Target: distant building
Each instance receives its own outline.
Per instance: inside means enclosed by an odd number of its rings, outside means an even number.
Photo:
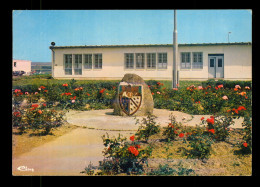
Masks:
[[[51,74],[52,70],[51,62],[32,62],[31,67],[32,72],[38,74]]]
[[[31,61],[27,60],[21,60],[13,59],[13,63],[12,61],[13,64],[12,69],[13,67],[13,71],[24,71],[26,75],[27,74],[30,74],[31,72]]]
[[[78,79],[101,80],[121,80],[126,73],[134,73],[146,80],[172,80],[173,48],[173,44],[150,44],[146,45],[111,45],[89,46],[50,46],[52,53],[52,77],[59,79]],[[178,44],[178,63],[180,80],[206,80],[212,78],[230,80],[252,80],[252,44],[249,42],[242,42],[238,43],[212,43],[190,44]]]

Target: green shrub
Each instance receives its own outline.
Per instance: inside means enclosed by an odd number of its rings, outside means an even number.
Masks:
[[[144,171],[144,164],[147,164],[147,158],[151,155],[152,149],[151,145],[145,148],[142,148],[139,143],[135,141],[135,137],[133,136],[130,137],[131,142],[125,140],[127,139],[120,136],[120,135],[116,138],[110,138],[108,134],[107,133],[107,138],[104,134],[102,137],[105,148],[103,152],[104,154],[105,159],[104,160],[100,162],[99,169],[102,171],[98,174],[106,175],[110,175],[123,173],[132,174],[142,174]]]
[[[64,114],[63,112],[59,112],[53,109],[47,109],[45,105],[44,104],[40,105],[36,104],[32,104],[30,108],[25,109],[25,110],[22,121],[21,123],[22,123],[29,128],[35,131],[43,130],[44,131],[40,133],[45,135],[50,133],[52,129],[53,128],[57,127],[63,124],[64,120],[63,118]]]
[[[230,132],[229,130],[231,125],[234,125],[233,117],[229,116],[215,116],[217,117],[212,116],[206,120],[204,119],[202,120],[202,124],[207,124],[207,129],[209,133],[210,134],[211,134],[214,139],[218,141],[224,141],[230,136]]]
[[[193,131],[190,136],[189,135],[187,139],[188,143],[188,147],[192,148],[190,149],[185,151],[185,155],[189,158],[193,158],[202,159],[200,160],[206,159],[210,157],[212,151],[212,147],[211,146],[214,142],[213,138],[209,134],[206,130],[205,132],[205,128],[199,127],[197,126]]]
[[[182,124],[177,122],[176,121],[175,117],[172,115],[170,115],[170,122],[167,127],[164,127],[163,136],[165,136],[167,139],[174,140],[178,137],[181,132],[179,131],[182,131]]]
[[[248,116],[245,116],[242,125],[244,127],[243,130],[244,133],[243,140],[240,144],[239,146],[240,148],[240,152],[243,154],[251,154],[252,152],[252,119],[249,114]]]
[[[156,124],[155,120],[157,117],[149,113],[147,117],[142,119],[141,123],[140,124],[139,119],[136,120],[136,124],[140,125],[136,133],[134,134],[136,135],[138,140],[142,140],[142,139],[146,142],[148,141],[149,137],[156,134],[160,132],[160,126]]]
[[[195,171],[193,169],[189,169],[181,167],[178,167],[177,170],[171,167],[168,164],[162,165],[160,163],[159,168],[147,173],[147,175],[162,176],[190,176],[195,174]]]

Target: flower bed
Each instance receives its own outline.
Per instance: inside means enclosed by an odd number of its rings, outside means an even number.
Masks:
[[[140,127],[135,134],[127,138],[120,135],[116,137],[103,136],[103,142],[105,147],[103,152],[104,156],[104,160],[100,162],[99,166],[88,165],[82,173],[90,175],[173,175],[177,176],[190,175],[250,175],[250,170],[251,164],[250,160],[251,156],[251,121],[245,117],[244,122],[245,129],[232,129],[233,121],[233,117],[213,116],[207,119],[202,118],[200,126],[192,127],[188,127],[184,126],[180,123],[176,123],[174,116],[170,116],[170,121],[169,125],[163,128],[158,127],[154,120],[155,116],[149,115],[138,123]],[[217,170],[211,174],[206,172],[201,172],[201,167],[208,171],[213,168]],[[150,160],[157,160],[157,166],[152,166],[154,163]],[[239,170],[237,166],[243,166],[244,171]],[[222,164],[222,168],[218,167]]]

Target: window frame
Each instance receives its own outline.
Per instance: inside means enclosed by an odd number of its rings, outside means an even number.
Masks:
[[[203,69],[203,52],[192,52],[192,61],[193,59],[192,65],[192,69]],[[194,59],[196,58],[196,60]],[[196,54],[196,57],[195,56]]]
[[[146,64],[146,68],[149,69],[156,69],[157,65],[156,67],[156,53],[146,53],[146,62],[147,60]]]
[[[145,53],[135,53],[135,69],[145,69]],[[141,64],[139,64],[139,61],[138,56],[141,55],[142,55]]]
[[[181,61],[180,59],[181,63],[181,67],[180,65],[181,69],[191,69],[192,65],[191,64],[191,52],[181,52],[181,56],[180,54],[181,58]],[[185,56],[186,57],[183,56],[184,54]],[[189,55],[189,57],[186,56]],[[188,58],[189,61],[187,61]],[[186,65],[189,64],[189,66]],[[183,66],[184,63],[184,68]]]
[[[93,65],[93,69],[95,69],[99,70],[103,68],[103,58],[102,53],[95,53],[93,54],[94,58],[93,61],[94,59]],[[96,55],[98,57],[97,60],[97,62],[96,61]],[[97,64],[97,68],[96,66],[96,62]],[[101,63],[100,61],[101,59]]]
[[[74,75],[82,75],[82,65],[83,65],[82,62],[82,54],[73,54],[74,60],[73,65],[74,63],[73,67],[74,71]],[[80,56],[81,58],[79,58]],[[81,65],[79,65],[80,63]]]
[[[167,69],[168,67],[168,56],[167,52],[159,52],[161,53],[157,53],[157,69]],[[165,57],[166,54],[166,59]],[[161,56],[162,54],[162,58]]]
[[[124,58],[125,62],[124,67],[126,69],[134,69],[135,68],[134,63],[135,65],[134,61],[135,63],[134,57],[134,53],[124,53]],[[130,60],[128,55],[129,55],[133,56],[130,58]],[[130,66],[128,65],[132,65],[132,67]],[[132,59],[132,63],[131,61]]]
[[[87,53],[89,54],[84,54],[84,61],[83,65],[84,69],[91,70],[89,69],[93,69],[93,54],[91,53]],[[86,60],[86,55],[88,60],[87,62]],[[91,60],[90,58],[91,56]]]
[[[72,58],[73,58],[72,54],[64,54],[64,74],[66,75],[72,75],[73,64],[72,60],[73,62]],[[68,63],[72,64],[70,66],[72,67],[68,68],[66,66],[67,61],[65,60],[67,60],[66,56],[70,56],[71,61]],[[67,72],[69,69],[69,74]]]

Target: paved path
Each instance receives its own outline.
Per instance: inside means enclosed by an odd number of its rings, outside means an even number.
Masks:
[[[131,117],[113,116],[113,109],[107,109],[105,110],[80,111],[71,111],[67,113],[67,121],[72,124],[80,126],[84,126],[90,128],[98,129],[113,130],[137,130],[139,125],[135,125],[136,120],[135,117]],[[159,123],[162,127],[167,126],[170,121],[169,118],[170,114],[176,117],[176,122],[182,122],[183,125],[191,126],[195,126],[196,124],[200,124],[201,120],[201,117],[205,117],[206,120],[211,115],[190,115],[182,112],[176,111],[171,111],[164,109],[154,109],[154,115],[158,117],[155,122]],[[242,118],[235,120],[234,128],[242,128]],[[137,117],[140,121],[143,117]]]
[[[98,161],[103,159],[102,153],[103,147],[101,135],[108,133],[110,137],[115,136],[117,137],[119,133],[126,137],[129,137],[137,131],[138,127],[135,123],[136,119],[133,117],[128,117],[112,116],[112,109],[106,109],[108,110],[85,111],[70,111],[67,115],[67,121],[71,124],[87,128],[78,128],[50,142],[44,144],[31,150],[31,151],[23,154],[16,158],[13,158],[13,175],[39,175],[43,176],[54,175],[70,176],[75,175],[85,175],[80,173],[89,164],[90,160],[94,165],[98,165]],[[155,109],[154,114],[159,117],[155,120],[163,126],[166,126],[169,122],[169,117],[170,113],[176,116],[176,121],[182,121],[184,125],[192,125],[199,124],[202,115],[195,116],[192,119],[192,116],[181,112]],[[235,128],[240,127],[242,120],[236,120]],[[18,167],[22,170],[21,166],[25,166],[22,172],[17,169]],[[209,115],[203,115],[206,119]],[[142,116],[137,118],[142,119]]]

